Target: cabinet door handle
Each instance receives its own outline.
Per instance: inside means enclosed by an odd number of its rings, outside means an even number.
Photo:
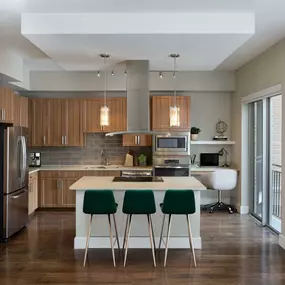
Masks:
[[[57,179],[57,190],[59,190],[59,179]]]
[[[3,120],[3,109],[0,109],[1,113],[1,120]]]
[[[62,136],[62,145],[64,145],[64,136]]]
[[[135,136],[135,145],[137,145],[137,136]]]
[[[5,121],[6,117],[6,113],[4,108],[3,110],[3,118]]]
[[[140,142],[140,136],[137,136],[137,143],[139,146]]]
[[[65,136],[65,145],[67,145],[67,136]]]
[[[43,144],[46,145],[46,136],[44,136],[43,139]]]

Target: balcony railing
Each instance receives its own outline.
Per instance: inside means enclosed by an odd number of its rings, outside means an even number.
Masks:
[[[276,217],[281,218],[281,175],[282,171],[281,166],[282,165],[272,164],[272,202],[273,200],[272,207],[272,214]]]

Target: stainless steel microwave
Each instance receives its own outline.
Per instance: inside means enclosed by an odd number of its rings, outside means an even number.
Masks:
[[[181,133],[172,133],[169,135],[157,135],[153,137],[153,151],[154,155],[171,155],[169,154],[176,155],[190,155],[190,132],[185,132]]]

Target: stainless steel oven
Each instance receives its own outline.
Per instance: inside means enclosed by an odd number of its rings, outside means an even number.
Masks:
[[[154,176],[179,176],[177,177],[184,176],[190,176],[190,158],[189,156],[185,156],[183,157],[154,157]]]
[[[157,135],[153,137],[153,154],[156,155],[190,155],[190,133],[188,132],[185,132],[181,133],[172,133],[169,135]]]

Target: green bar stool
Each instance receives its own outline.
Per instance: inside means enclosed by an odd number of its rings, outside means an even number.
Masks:
[[[127,214],[126,226],[125,231],[123,248],[125,249],[124,260],[124,268],[126,265],[127,256],[131,227],[132,215],[147,215],[149,236],[150,238],[150,243],[152,251],[153,261],[154,267],[156,267],[155,253],[154,250],[155,246],[154,237],[153,227],[151,214],[154,214],[156,211],[156,207],[155,203],[154,194],[152,190],[127,190],[124,196],[123,209],[123,213]]]
[[[117,211],[118,204],[116,203],[112,190],[86,190],[84,195],[83,208],[83,213],[90,215],[90,221],[87,236],[85,253],[83,267],[85,267],[87,255],[91,232],[91,228],[93,215],[108,215],[109,227],[110,241],[112,250],[113,264],[115,268],[116,266],[115,255],[114,251],[113,238],[111,220],[111,215],[113,216],[113,220],[115,229],[116,239],[118,247],[120,250],[118,235],[116,222],[115,218],[115,214]]]
[[[168,248],[171,224],[171,219],[172,215],[186,215],[188,231],[189,239],[190,246],[192,250],[194,265],[196,268],[196,259],[193,244],[193,240],[192,235],[189,215],[196,212],[194,192],[191,190],[167,190],[165,194],[163,203],[160,205],[163,215],[164,213],[159,245],[159,249],[161,246],[161,242],[163,241],[165,245],[165,250],[164,267],[166,267]],[[163,237],[163,232],[165,220],[166,215],[169,215],[166,243],[164,242]]]

